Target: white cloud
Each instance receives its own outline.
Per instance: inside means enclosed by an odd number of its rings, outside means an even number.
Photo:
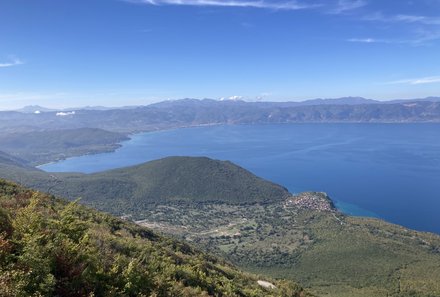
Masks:
[[[393,44],[409,45],[416,46],[420,46],[428,44],[433,41],[440,39],[440,31],[429,31],[419,30],[412,38],[406,39],[388,39],[366,38],[352,38],[345,40],[349,42],[362,43],[372,43]]]
[[[234,95],[236,96],[231,96],[227,99],[232,100],[239,100],[243,99],[243,96],[242,96]]]
[[[416,85],[425,84],[440,83],[440,76],[430,76],[432,77],[427,77],[410,79],[406,79],[389,82],[386,84],[405,84]]]
[[[58,112],[57,111],[56,116],[64,116],[75,115],[75,111],[71,111],[73,112]]]
[[[333,9],[329,12],[332,14],[340,14],[349,12],[358,9],[367,5],[368,3],[364,0],[338,0],[336,8]]]
[[[226,7],[259,8],[271,9],[280,10],[296,10],[314,8],[320,6],[316,4],[309,4],[301,3],[297,1],[277,1],[255,0],[124,0],[127,2],[154,5],[173,5],[196,6],[215,6]]]
[[[0,68],[12,67],[15,66],[23,64],[23,60],[22,62],[20,59],[13,57],[11,58],[10,58],[8,62],[6,62],[0,63]]]
[[[395,15],[393,19],[394,21],[398,21],[412,23],[420,23],[430,25],[440,25],[440,17],[431,17],[416,15]]]
[[[387,16],[385,15],[381,12],[377,12],[363,17],[363,20],[372,21],[388,22],[401,23],[417,23],[427,25],[440,25],[440,17],[432,17],[420,15],[409,15],[403,14],[391,15]]]
[[[350,38],[352,39],[347,39],[348,42],[359,43],[380,44],[378,43],[387,44],[409,44],[416,45],[422,43],[422,40],[420,39],[409,40],[389,39],[366,38]]]
[[[378,40],[373,38],[353,38],[346,40],[350,42],[363,43],[380,43],[381,41],[382,40]]]
[[[385,15],[381,11],[369,14],[362,17],[361,20],[367,21],[388,23],[398,25],[407,25],[407,32],[411,33],[412,36],[406,39],[376,39],[372,38],[370,39],[377,43],[402,44],[407,44],[415,46],[424,45],[436,40],[440,40],[440,17],[427,16],[421,15],[411,15],[405,14]],[[366,42],[367,39],[357,38],[347,40],[354,42]]]

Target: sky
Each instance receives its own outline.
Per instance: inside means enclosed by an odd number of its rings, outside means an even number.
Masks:
[[[383,100],[440,96],[440,0],[181,0],[0,0],[0,110],[12,109],[35,104],[57,108],[101,105],[108,106],[143,105],[163,100],[186,98],[238,99],[253,101],[297,101],[315,98],[331,98],[354,96]]]

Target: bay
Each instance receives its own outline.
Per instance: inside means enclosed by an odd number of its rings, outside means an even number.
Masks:
[[[304,191],[320,191],[327,192],[341,210],[352,215],[380,217],[388,221],[419,230],[440,233],[440,124],[276,124],[272,125],[235,125],[200,127],[135,134],[130,140],[122,143],[122,147],[114,152],[76,157],[54,163],[43,165],[41,169],[51,172],[80,172],[89,173],[133,165],[168,156],[202,156],[231,161],[262,177],[283,185],[293,193]]]

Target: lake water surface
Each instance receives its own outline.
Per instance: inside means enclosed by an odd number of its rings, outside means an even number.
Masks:
[[[415,229],[440,233],[440,124],[293,124],[291,125],[258,125],[198,127],[146,133],[134,135],[131,140],[124,142],[122,147],[115,152],[77,157],[39,167],[44,170],[54,172],[68,172],[72,171],[89,173],[136,164],[168,156],[206,156],[223,160],[229,160],[242,166],[260,176],[285,186],[293,193],[310,190],[327,192],[336,202],[338,207],[348,213],[356,215],[375,216]]]

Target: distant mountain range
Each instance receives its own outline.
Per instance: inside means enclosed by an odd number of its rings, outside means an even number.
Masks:
[[[207,99],[202,100],[192,99],[186,99],[171,101],[166,101],[141,107],[122,109],[100,110],[81,110],[58,112],[25,113],[10,111],[0,112],[0,133],[10,133],[85,128],[98,128],[115,132],[132,133],[164,129],[205,125],[232,124],[262,124],[295,123],[337,123],[341,122],[372,123],[440,122],[440,98],[432,98],[387,102],[378,102],[360,98],[342,98],[338,99],[319,99],[302,103],[294,102],[256,102],[234,101],[230,100],[222,101]]]
[[[36,105],[28,105],[30,106],[21,107],[23,108],[12,110],[17,112],[26,113],[32,113],[53,112],[57,112],[83,110],[102,110],[123,109],[132,109],[137,107],[139,106],[130,106],[116,107],[94,106],[86,106],[82,107],[66,108],[57,109],[51,108],[47,108],[42,106]]]
[[[440,102],[440,97],[431,97],[411,99],[398,99],[382,101],[384,100],[367,99],[362,97],[342,97],[340,98],[330,98],[324,99],[320,98],[301,101],[271,102],[257,102],[263,104],[267,103],[269,105],[273,104],[284,107],[301,106],[328,105],[350,105],[373,104],[382,104],[407,103],[424,101],[431,102]],[[141,105],[117,107],[91,106],[57,109],[44,107],[37,105],[30,105],[19,109],[13,110],[15,111],[24,113],[68,111],[87,110],[95,110],[99,111],[121,109],[132,109],[150,106],[158,106],[162,107],[166,106],[170,106],[178,102],[182,102],[194,100],[199,100],[197,99],[190,99],[186,99],[170,100],[143,106]],[[226,100],[235,102],[239,101],[244,102],[248,101],[236,100]],[[212,99],[202,99],[205,100],[214,100]]]

